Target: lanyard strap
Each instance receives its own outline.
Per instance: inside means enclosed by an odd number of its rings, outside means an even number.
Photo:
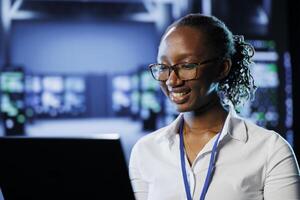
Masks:
[[[180,125],[180,134],[179,132],[180,140],[180,151],[181,165],[182,173],[185,189],[187,200],[192,200],[190,189],[188,181],[187,176],[185,165],[184,143],[183,132],[184,120],[183,119]],[[210,183],[212,177],[214,165],[215,165],[215,159],[217,151],[217,145],[221,134],[218,134],[218,136],[215,142],[214,143],[210,158],[209,166],[204,184],[202,190],[200,198],[200,200],[204,200]]]

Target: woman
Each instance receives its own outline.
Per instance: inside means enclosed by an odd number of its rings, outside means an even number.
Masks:
[[[235,111],[245,100],[251,99],[255,90],[255,86],[249,68],[254,51],[251,45],[245,43],[242,36],[233,36],[224,23],[214,17],[197,14],[190,14],[173,23],[166,31],[161,40],[158,52],[158,64],[149,65],[153,76],[160,84],[162,90],[180,113],[177,119],[169,125],[146,136],[139,140],[132,150],[129,167],[132,183],[137,200],[170,200],[197,199],[216,200],[220,199],[229,200],[292,200],[300,199],[299,184],[299,173],[297,164],[292,150],[286,141],[277,133],[267,130],[236,116]]]

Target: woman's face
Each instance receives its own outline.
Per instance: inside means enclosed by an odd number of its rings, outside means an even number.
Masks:
[[[196,79],[184,81],[179,79],[174,71],[172,71],[168,80],[160,83],[162,89],[164,93],[176,107],[177,111],[182,112],[193,111],[200,110],[209,104],[212,100],[216,100],[218,97],[216,94],[216,81],[218,74],[220,62],[216,60],[215,62],[211,62],[201,65],[197,69],[197,75]],[[158,62],[171,66],[172,65],[185,62],[194,63],[199,63],[216,57],[212,48],[207,41],[206,37],[202,31],[193,27],[183,26],[171,28],[165,35],[160,44],[158,54]]]

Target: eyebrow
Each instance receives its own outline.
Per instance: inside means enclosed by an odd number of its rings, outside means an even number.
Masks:
[[[161,57],[157,57],[157,62],[160,62],[164,60],[167,60],[167,57],[165,56],[159,56]]]
[[[197,55],[193,54],[193,55],[188,53],[186,54],[182,54],[178,56],[178,60],[180,60],[190,58],[195,59],[200,58],[205,56],[201,55]],[[169,60],[167,58],[167,56],[163,55],[164,56],[159,56],[161,57],[157,58],[157,61],[164,61],[165,59],[165,61]]]

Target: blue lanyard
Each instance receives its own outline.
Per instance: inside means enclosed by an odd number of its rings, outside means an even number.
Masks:
[[[179,132],[180,138],[180,150],[181,166],[183,179],[185,187],[186,195],[188,200],[192,200],[190,189],[188,181],[187,176],[185,165],[184,143],[183,132],[184,120],[183,119],[180,125],[180,134]],[[215,142],[214,143],[210,159],[209,166],[206,177],[204,185],[201,193],[200,200],[204,200],[210,183],[212,177],[213,171],[215,164],[215,159],[217,151],[217,145],[221,134],[219,134]]]

